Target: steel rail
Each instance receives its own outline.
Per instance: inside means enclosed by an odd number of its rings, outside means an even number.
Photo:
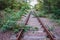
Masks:
[[[41,20],[40,18],[39,20],[39,18],[35,12],[33,11],[36,17],[40,24],[41,26],[42,24],[42,26],[46,32],[48,36],[50,39],[51,40],[55,40],[55,39],[51,32],[49,32],[47,28],[46,29],[46,25],[45,27]]]
[[[37,19],[40,24],[40,26],[41,24],[43,28],[47,34],[50,39],[51,40],[55,40],[53,36],[44,25],[41,20],[40,18],[39,20],[39,18],[35,12],[34,13]],[[19,33],[17,39],[17,40],[21,40],[21,38],[23,34],[23,30],[24,32],[23,28]],[[26,26],[28,22],[31,14],[30,12],[25,23]]]
[[[15,40],[21,40],[22,36],[24,32],[24,31],[25,30],[21,29],[17,36],[17,39]],[[31,14],[30,12],[25,23],[26,26],[29,20],[30,16],[30,14]]]

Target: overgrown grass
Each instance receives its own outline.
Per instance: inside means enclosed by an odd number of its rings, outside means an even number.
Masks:
[[[0,31],[5,32],[9,30],[14,30],[15,33],[17,31],[21,28],[19,27],[21,26],[17,25],[17,21],[21,19],[21,17],[27,13],[29,11],[26,11],[30,9],[29,4],[30,3],[28,3],[24,1],[25,2],[22,1],[18,2],[15,0],[1,0],[0,3],[1,1],[0,6],[1,9],[0,10],[2,13],[0,13]]]
[[[43,12],[45,11],[36,11],[37,16],[40,17],[47,17],[48,15]]]
[[[17,31],[19,30],[19,25],[17,25],[17,21],[20,20],[22,15],[26,14],[26,10],[24,10],[20,9],[20,10],[16,12],[13,10],[9,8],[7,8],[5,9],[3,14],[4,14],[2,18],[1,20],[0,18],[1,23],[0,24],[0,29],[3,33],[4,32],[8,30],[12,30]]]
[[[56,22],[60,24],[60,19],[56,18],[56,16],[52,13],[46,13],[43,11],[38,12],[40,11],[38,11],[36,12],[39,17],[44,17],[52,19]]]
[[[52,19],[52,21],[58,23],[59,26],[60,24],[60,19]]]

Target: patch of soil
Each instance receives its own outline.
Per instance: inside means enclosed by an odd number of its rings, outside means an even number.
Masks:
[[[15,34],[11,31],[7,31],[7,32],[2,33],[4,32],[0,32],[0,40],[11,40],[12,35],[13,35]]]

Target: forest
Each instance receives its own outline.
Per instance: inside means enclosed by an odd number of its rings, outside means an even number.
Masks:
[[[30,5],[31,1],[34,1],[32,0],[0,0],[0,32],[13,31],[14,33],[18,33],[23,27],[24,31],[28,31],[26,30],[30,29],[30,26],[27,26],[23,24],[23,23],[18,25],[17,22],[18,20],[19,22],[22,18],[22,16],[27,17],[24,15],[30,14],[28,13],[33,13],[32,10],[33,10],[37,13],[38,17],[41,17],[50,19],[54,21],[60,25],[60,0],[37,0],[37,4],[33,5],[35,6]],[[39,29],[37,27],[34,29]],[[51,30],[55,27],[49,29],[51,29]],[[34,3],[33,2],[33,4],[34,4]],[[31,21],[31,23],[32,23],[32,22]]]
[[[58,19],[59,21],[60,17],[60,0],[38,0],[38,4],[36,4],[34,8],[38,11],[41,11],[39,12],[44,11],[38,16],[45,16],[45,14],[48,14],[51,18],[56,19]]]

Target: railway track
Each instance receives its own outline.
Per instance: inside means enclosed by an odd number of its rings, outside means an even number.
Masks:
[[[26,18],[25,25],[30,25],[30,26],[37,26],[37,24],[38,24],[38,27],[37,28],[39,28],[39,30],[38,31],[34,31],[34,33],[32,33],[32,31],[29,31],[24,34],[24,30],[23,29],[18,33],[17,40],[43,40],[43,38],[42,39],[39,38],[42,37],[41,35],[44,33],[46,34],[44,35],[44,40],[55,40],[53,36],[44,25],[34,11],[31,11],[27,18]],[[35,16],[32,15],[32,13],[35,14]],[[42,28],[43,29],[42,32],[40,32]],[[25,36],[21,39],[22,36]],[[34,37],[38,39],[34,39]],[[33,21],[35,24],[33,24]],[[36,23],[38,23],[36,24]],[[44,32],[44,31],[46,31]],[[38,34],[38,33],[40,33]],[[32,37],[32,36],[34,36]],[[47,37],[47,36],[49,36]],[[34,22],[35,21],[35,22]],[[32,22],[32,23],[31,23]],[[33,25],[32,24],[33,24]],[[40,28],[39,28],[40,27]],[[39,35],[40,35],[40,36]],[[36,36],[36,37],[35,36]],[[39,36],[39,37],[38,37]],[[48,38],[48,39],[47,39]]]
[[[17,40],[21,40],[22,34],[23,36],[24,31],[25,30],[21,29],[17,36]],[[26,26],[29,20],[30,14],[32,13],[30,13],[27,18],[25,23],[24,23]]]

